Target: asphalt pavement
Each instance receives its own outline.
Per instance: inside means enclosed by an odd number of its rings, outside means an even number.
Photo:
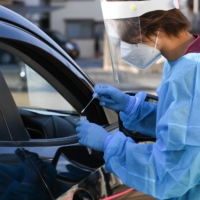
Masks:
[[[157,88],[161,81],[161,73],[159,72],[146,73],[145,71],[141,73],[137,74],[135,74],[131,73],[128,83],[122,83],[118,84],[114,79],[113,72],[104,70],[103,65],[103,59],[101,58],[93,58],[89,59],[80,59],[76,60],[77,63],[88,76],[97,84],[109,84],[114,86],[124,91],[145,91],[152,94],[156,94],[156,88]]]

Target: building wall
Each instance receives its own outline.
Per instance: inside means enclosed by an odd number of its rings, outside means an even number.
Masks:
[[[65,2],[56,3],[56,2],[50,4],[54,6],[59,6],[64,7],[51,13],[50,18],[50,28],[53,30],[57,30],[61,32],[63,34],[67,36],[66,34],[67,30],[67,21],[79,21],[88,20],[94,22],[94,24],[99,22],[103,22],[102,12],[101,9],[100,4],[100,0],[83,1],[69,0]],[[93,57],[95,53],[94,50],[94,44],[95,40],[94,37],[93,37],[85,39],[81,38],[73,39],[73,41],[77,43],[79,45],[80,49],[80,58],[89,58]],[[100,45],[100,50],[102,54],[102,39],[99,41]]]

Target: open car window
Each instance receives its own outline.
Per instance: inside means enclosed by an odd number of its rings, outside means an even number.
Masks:
[[[61,138],[74,135],[76,134],[75,129],[76,124],[79,119],[79,115],[70,103],[65,99],[40,75],[35,71],[28,65],[16,56],[5,50],[1,49],[0,52],[0,70],[8,86],[20,113],[25,127],[31,139],[48,139]]]
[[[14,99],[17,106],[28,109],[35,109],[42,110],[46,110],[57,111],[59,110],[68,113],[75,112],[75,109],[55,90],[49,83],[30,67],[20,59],[16,56],[3,49],[0,49],[0,69],[12,94]]]

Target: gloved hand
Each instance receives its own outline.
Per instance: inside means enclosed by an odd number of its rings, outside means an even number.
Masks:
[[[34,167],[35,166],[40,174],[42,175],[46,167],[44,162],[37,156],[35,155],[31,155],[31,154],[27,157],[25,158],[24,163],[24,179],[22,180],[22,184],[27,184],[35,186],[38,186],[42,180],[41,179],[36,170]],[[33,162],[34,166],[32,165]],[[32,160],[32,163],[31,162]]]
[[[97,84],[94,88],[95,94],[94,92],[93,97],[97,97],[96,98],[100,97],[100,105],[108,108],[113,110],[125,112],[127,114],[129,114],[133,108],[135,104],[135,97],[133,96],[129,96],[129,95],[124,93],[118,89],[109,85],[105,85]]]
[[[87,120],[83,120],[85,121],[80,121],[77,123],[77,127],[76,129],[77,135],[80,139],[79,142],[80,144],[88,147],[95,150],[103,152],[104,148],[104,143],[107,137],[110,135],[105,129],[98,125],[93,123],[91,123]]]

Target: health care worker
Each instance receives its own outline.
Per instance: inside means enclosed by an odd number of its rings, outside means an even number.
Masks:
[[[120,112],[119,115],[125,127],[130,130],[137,130],[142,133],[156,138],[155,144],[137,144],[130,137],[126,137],[121,131],[113,135],[109,134],[106,130],[99,126],[88,121],[80,121],[77,126],[76,130],[80,139],[79,143],[95,150],[104,152],[105,166],[106,170],[115,174],[127,185],[147,194],[159,199],[188,200],[200,200],[200,194],[200,92],[200,37],[197,35],[191,35],[188,31],[189,23],[182,13],[178,9],[178,3],[174,0],[150,0],[148,1],[103,1],[101,2],[106,29],[110,45],[112,62],[115,64],[116,50],[119,47],[121,59],[130,65],[143,70],[151,66],[162,54],[167,60],[164,65],[162,80],[161,84],[157,89],[159,100],[157,105],[150,102],[145,102],[146,92],[138,92],[134,97],[130,96],[111,86],[107,85],[96,85],[94,89],[96,94],[100,99],[100,105]]]

